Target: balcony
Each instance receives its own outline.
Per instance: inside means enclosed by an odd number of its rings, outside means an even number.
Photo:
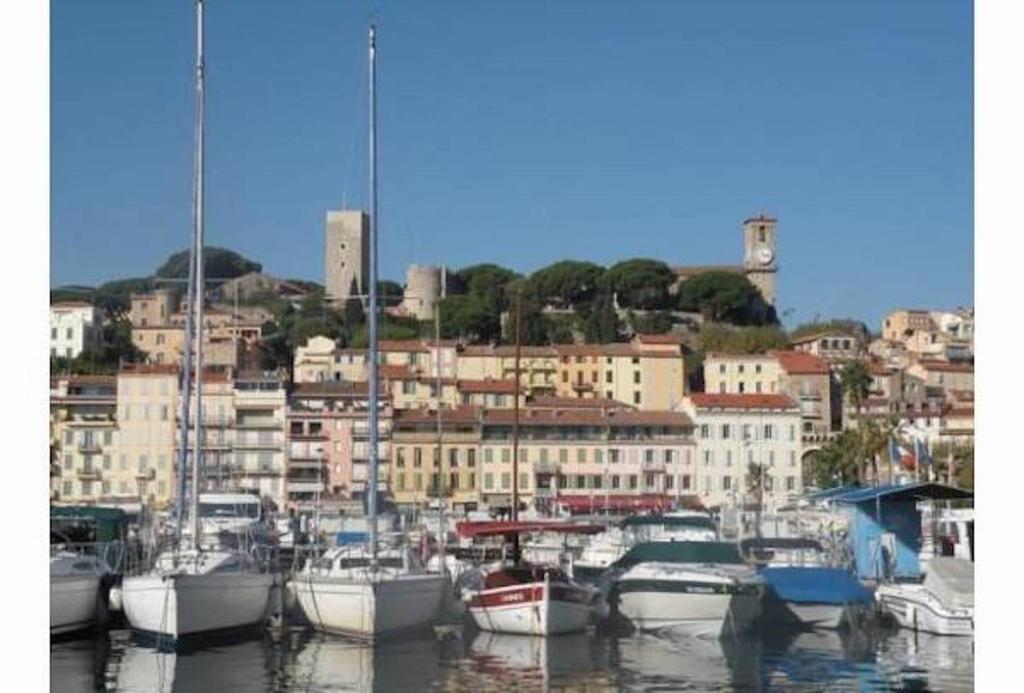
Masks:
[[[268,436],[246,435],[242,433],[238,433],[235,439],[235,448],[263,449],[268,449],[281,450],[283,447],[283,440],[281,437],[272,435]]]
[[[79,452],[86,454],[93,454],[101,452],[101,446],[99,441],[88,441],[77,444]]]
[[[156,470],[151,468],[143,469],[137,471],[134,478],[138,481],[143,481],[155,479],[156,474]]]
[[[313,459],[297,459],[293,458],[288,461],[287,465],[288,469],[302,470],[306,471],[311,470],[319,470],[322,466],[322,461]]]
[[[283,468],[276,467],[271,465],[257,465],[255,466],[248,466],[240,467],[240,473],[245,476],[269,476],[273,477],[282,476]]]
[[[279,430],[284,428],[284,422],[279,420],[267,418],[248,418],[246,419],[239,419],[235,424],[235,429],[260,430],[276,429]]]
[[[299,433],[294,432],[290,433],[289,438],[290,440],[299,441],[326,441],[328,438],[326,431],[317,431],[319,432]]]
[[[537,462],[533,463],[533,469],[536,474],[556,474],[559,470],[559,463],[547,461],[545,462]]]
[[[289,481],[287,483],[287,491],[291,493],[315,493],[324,491],[324,484],[319,481]]]
[[[76,470],[76,477],[81,480],[97,480],[101,478],[100,469],[93,467],[84,467]]]
[[[294,460],[298,459],[307,460],[320,460],[326,457],[325,448],[320,444],[312,443],[292,442],[288,450],[290,458]]]

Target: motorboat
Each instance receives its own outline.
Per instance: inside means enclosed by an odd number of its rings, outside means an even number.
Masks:
[[[416,555],[407,548],[381,548],[375,558],[365,545],[337,547],[326,552],[322,557],[309,559],[304,567],[292,580],[290,585],[305,616],[316,630],[365,638],[376,638],[427,628],[438,621],[445,589],[449,589],[449,579],[441,573],[429,573],[423,569]]]
[[[50,634],[57,635],[87,629],[96,625],[106,605],[103,590],[106,584],[105,578],[111,574],[111,568],[103,561],[95,557],[58,548],[50,557]]]
[[[184,639],[255,626],[261,623],[267,611],[274,575],[266,570],[266,566],[249,554],[233,549],[194,549],[169,549],[158,556],[154,569],[144,574],[124,578],[121,590],[121,599],[126,620],[137,633],[172,647],[181,643]]]
[[[750,629],[760,617],[764,583],[755,570],[744,562],[736,546],[732,542],[645,542],[635,546],[613,565],[601,582],[613,611],[628,619],[640,631],[670,629],[701,635],[721,635],[728,632],[738,633]]]
[[[201,493],[199,497],[199,519],[202,544],[208,546],[221,546],[238,541],[248,545],[272,545],[277,543],[277,531],[267,521],[261,500],[257,495],[242,493]],[[187,531],[184,536],[188,537]]]
[[[544,636],[585,630],[601,604],[600,591],[592,585],[576,582],[557,566],[532,564],[517,559],[519,535],[534,532],[556,532],[564,534],[582,534],[600,531],[600,526],[555,522],[500,522],[461,523],[458,527],[459,535],[480,537],[501,536],[513,543],[512,559],[487,570],[479,570],[476,582],[464,581],[462,596],[475,623],[480,629],[493,632]]]
[[[872,609],[874,602],[873,594],[847,569],[829,565],[820,543],[812,539],[790,538],[760,538],[741,541],[741,550],[745,557],[756,565],[765,585],[765,598],[762,617],[765,622],[777,626],[795,626],[817,628],[836,629],[848,624],[858,624]]]
[[[948,557],[932,557],[929,563],[923,582],[897,582],[880,585],[875,592],[875,597],[883,610],[892,616],[901,628],[941,635],[962,636],[974,636],[974,562]]]
[[[715,541],[717,537],[715,526],[709,515],[700,511],[680,510],[662,514],[638,515],[625,518],[618,525],[608,528],[604,533],[595,535],[571,564],[571,573],[574,578],[595,584],[604,572],[633,546],[645,542],[700,541]]]

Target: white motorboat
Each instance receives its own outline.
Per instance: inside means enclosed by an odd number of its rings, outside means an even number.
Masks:
[[[594,536],[571,565],[571,574],[576,579],[596,583],[602,574],[632,547],[642,542],[676,541],[716,541],[717,535],[713,521],[706,513],[690,510],[680,510],[664,514],[638,515],[625,518],[616,527],[610,527],[603,533]]]
[[[62,550],[58,550],[50,559],[50,635],[68,633],[93,627],[105,605],[102,592],[103,578],[112,571],[106,563],[95,557]]]
[[[923,583],[901,582],[881,585],[876,589],[875,598],[885,611],[889,613],[902,628],[942,635],[974,636],[974,585],[973,562],[947,557],[933,557],[929,563]]]
[[[609,602],[640,631],[674,629],[696,634],[720,635],[727,632],[740,632],[751,628],[760,615],[764,584],[754,569],[744,563],[734,544],[715,542],[658,542],[637,545],[615,564],[608,576]]]
[[[233,550],[189,550],[180,552],[168,551],[158,557],[155,569],[146,574],[124,578],[121,591],[124,613],[131,627],[139,633],[157,638],[162,643],[173,645],[185,637],[255,626],[262,621],[266,613],[274,577],[247,554]]]
[[[335,548],[318,559],[311,559],[290,583],[301,609],[314,628],[318,630],[366,638],[376,638],[429,627],[439,618],[444,591],[449,588],[449,580],[442,574],[428,573],[422,569],[416,556],[408,549],[385,549],[378,551],[376,563],[367,549],[362,546]]]

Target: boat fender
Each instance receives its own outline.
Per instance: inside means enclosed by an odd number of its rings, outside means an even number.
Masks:
[[[114,611],[123,611],[123,605],[122,588],[119,586],[115,586],[110,589],[109,596],[109,608]]]

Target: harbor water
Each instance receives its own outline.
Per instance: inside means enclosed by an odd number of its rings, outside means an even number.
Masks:
[[[51,642],[51,690],[65,692],[102,690],[135,692],[168,691],[486,691],[496,690],[581,691],[634,690],[744,691],[901,690],[969,691],[973,689],[974,640],[926,635],[892,629],[856,633],[817,631],[717,639],[651,634],[610,635],[591,633],[541,638],[480,632],[470,628],[370,645],[295,627],[211,644],[185,652],[166,653],[134,640],[128,630],[114,630]]]

